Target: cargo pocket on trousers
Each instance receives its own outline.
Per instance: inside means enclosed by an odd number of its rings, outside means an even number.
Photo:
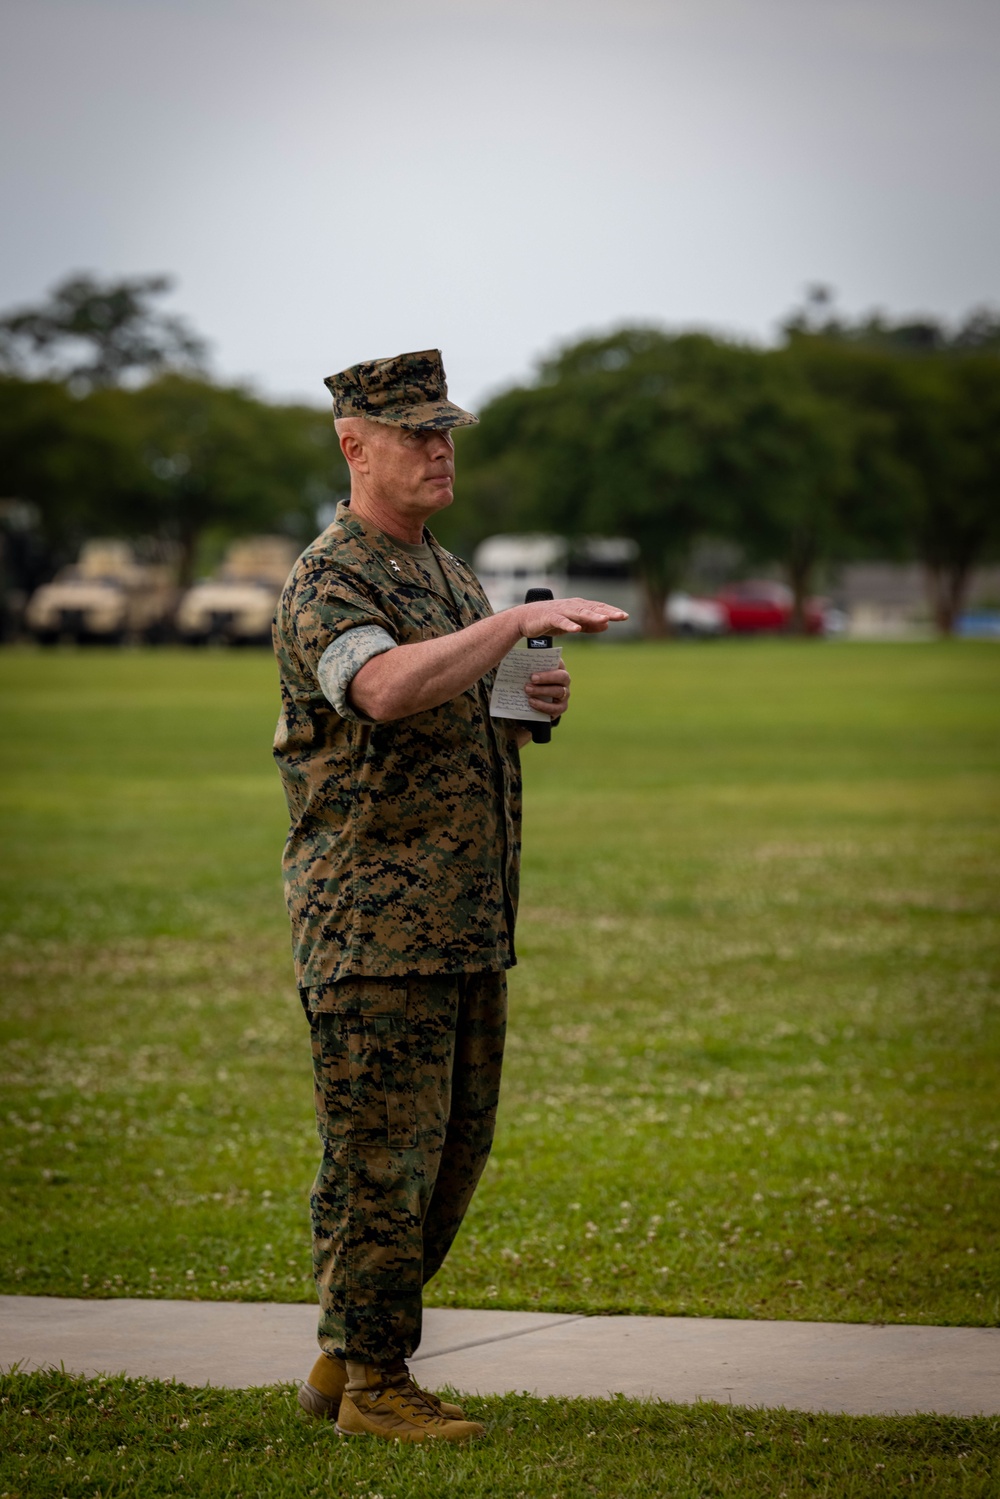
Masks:
[[[313,1038],[317,1116],[321,1135],[365,1145],[407,1149],[416,1144],[416,1102],[410,1063],[409,1029],[403,1017],[323,1013],[313,1018]]]
[[[384,1125],[382,1141],[391,1148],[411,1148],[417,1144],[416,1113],[417,1080],[413,1074],[411,1029],[406,1020],[398,1017],[377,1016],[366,1019],[366,1027],[371,1027],[375,1034],[384,1105]]]

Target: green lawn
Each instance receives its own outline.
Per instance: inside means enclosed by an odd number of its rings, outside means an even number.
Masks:
[[[576,643],[566,649],[576,682],[574,708],[549,747],[528,749],[524,888],[507,1073],[496,1152],[451,1259],[428,1291],[438,1305],[998,1324],[999,1017],[1000,650],[988,643],[901,645],[733,642],[697,647]],[[38,1293],[309,1299],[307,1193],[317,1156],[305,1029],[294,990],[278,873],[285,810],[268,751],[277,706],[274,664],[264,652],[6,652],[0,653],[3,913],[0,1290]]]
[[[287,1386],[237,1393],[141,1381],[73,1379],[57,1374],[0,1378],[0,1494],[19,1499],[127,1499],[186,1494],[211,1499],[403,1499],[640,1499],[797,1499],[801,1496],[862,1499],[881,1494],[927,1492],[962,1499],[995,1497],[1000,1447],[1000,1419],[887,1418],[808,1415],[705,1404],[683,1407],[624,1400],[535,1400],[517,1396],[463,1402],[486,1426],[485,1438],[469,1447],[394,1446],[362,1439],[339,1441],[329,1424],[319,1427],[302,1416]]]

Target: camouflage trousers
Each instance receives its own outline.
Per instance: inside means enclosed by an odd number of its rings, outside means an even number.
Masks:
[[[506,974],[485,972],[402,979],[353,978],[303,996],[310,1014],[317,1118],[323,1153],[311,1196],[314,1271],[321,1309],[318,1339],[323,1351],[378,1364],[414,1353],[421,1336],[422,1289],[443,1263],[474,1193],[492,1147],[506,1024]]]

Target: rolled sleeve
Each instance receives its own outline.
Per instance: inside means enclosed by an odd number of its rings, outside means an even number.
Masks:
[[[316,671],[318,682],[325,696],[337,713],[343,718],[368,723],[370,719],[351,705],[347,695],[350,684],[361,667],[376,656],[396,647],[397,641],[380,625],[365,625],[346,630],[328,645],[321,656]]]

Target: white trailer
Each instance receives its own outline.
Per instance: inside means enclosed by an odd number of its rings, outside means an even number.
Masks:
[[[549,587],[555,597],[577,596],[598,599],[621,608],[629,614],[628,622],[614,626],[614,638],[640,634],[642,619],[642,593],[636,577],[638,546],[627,538],[588,537],[574,543],[563,537],[544,534],[503,534],[487,538],[475,549],[473,567],[495,612],[523,603],[527,588]]]

